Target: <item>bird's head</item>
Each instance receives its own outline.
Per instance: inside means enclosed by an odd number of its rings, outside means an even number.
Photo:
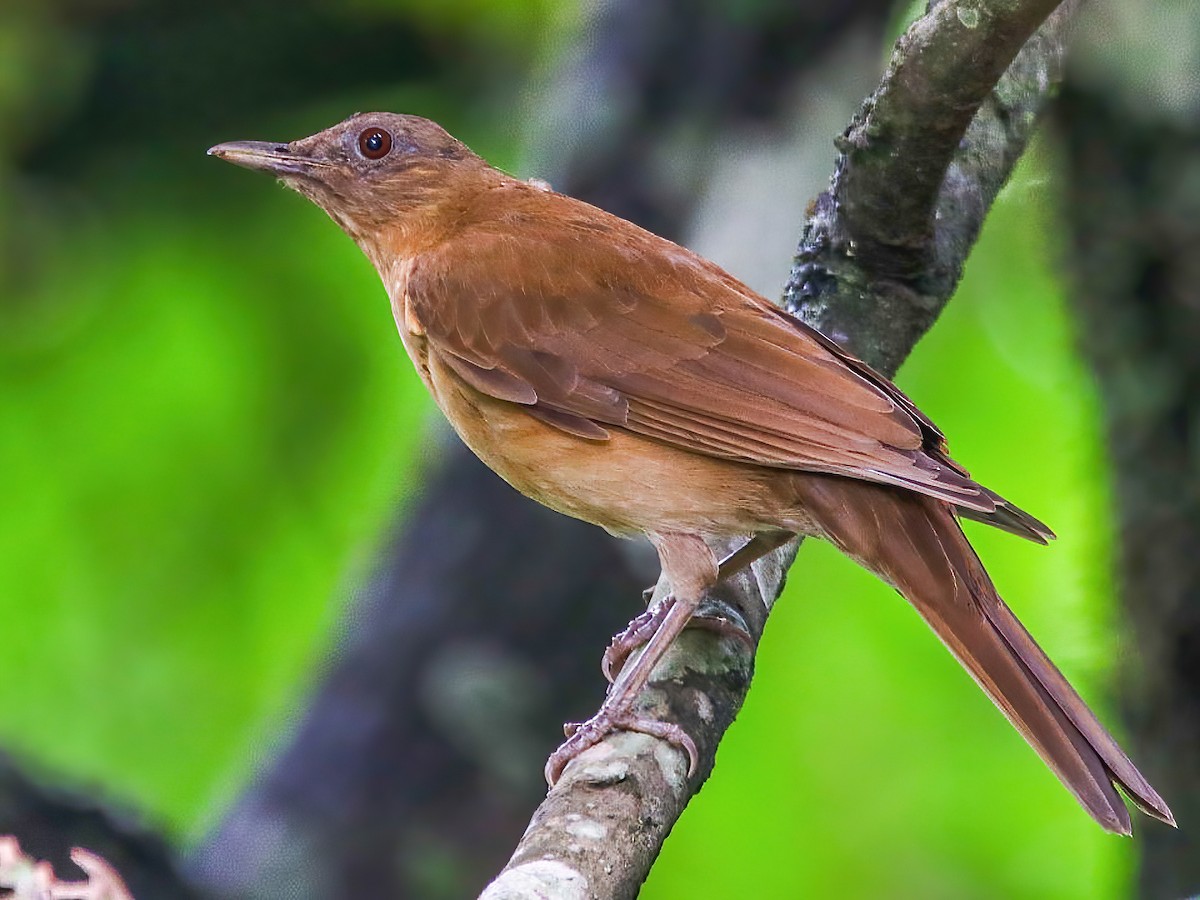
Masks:
[[[219,144],[209,149],[208,154],[244,167],[269,172],[325,210],[348,234],[361,244],[369,243],[389,229],[404,228],[408,221],[425,217],[454,184],[455,175],[487,168],[481,159],[434,122],[416,116],[387,113],[360,113],[309,137],[287,143],[240,141]]]

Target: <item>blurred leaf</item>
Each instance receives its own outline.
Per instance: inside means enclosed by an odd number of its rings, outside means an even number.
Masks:
[[[95,780],[184,826],[212,798],[215,781],[244,776],[251,756],[265,751],[244,742],[285,713],[326,641],[333,610],[401,498],[400,480],[421,437],[428,400],[404,359],[382,288],[355,247],[308,205],[247,177],[244,189],[259,207],[223,225],[199,215],[164,227],[154,209],[81,236],[29,304],[59,311],[25,335],[7,331],[0,368],[0,495],[0,615],[10,647],[0,662],[0,738],[48,763]]]

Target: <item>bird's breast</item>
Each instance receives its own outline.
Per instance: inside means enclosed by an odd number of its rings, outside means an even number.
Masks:
[[[414,261],[408,259],[393,265],[386,273],[381,272],[389,296],[394,319],[403,344],[426,388],[434,393],[429,367],[428,352],[428,342],[425,335],[425,329],[415,312],[407,288]]]
[[[385,277],[396,325],[406,349],[428,390],[459,436],[485,464],[523,494],[555,510],[601,526],[616,534],[674,531],[719,535],[748,533],[779,522],[784,499],[778,473],[675,448],[615,427],[607,440],[591,440],[563,431],[533,417],[524,406],[483,394],[464,381],[431,344],[406,290],[413,263],[405,262],[394,265]]]
[[[489,397],[465,383],[434,349],[427,355],[430,391],[459,436],[485,464],[523,494],[559,512],[596,524],[615,534],[675,531],[716,535],[744,534],[764,528],[764,521],[777,528],[784,500],[778,472],[680,450],[614,426],[608,440],[591,440],[560,430],[533,417],[523,405]]]

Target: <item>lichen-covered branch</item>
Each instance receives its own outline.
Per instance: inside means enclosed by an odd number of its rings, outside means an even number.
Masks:
[[[744,642],[693,628],[682,635],[640,700],[643,709],[657,717],[681,723],[694,739],[701,759],[696,775],[687,779],[687,759],[680,750],[645,734],[617,733],[573,762],[539,808],[503,874],[483,894],[481,900],[514,900],[518,898],[635,897],[667,834],[695,792],[711,772],[718,743],[742,705],[752,672],[752,658]],[[771,604],[782,584],[791,555],[777,553],[755,564],[754,568],[720,585],[712,599],[722,614],[744,626],[758,641]]]
[[[1078,2],[1070,0],[1059,7],[1009,61],[1006,70],[981,90],[976,69],[970,68],[956,102],[973,104],[974,118],[957,116],[956,125],[924,133],[900,103],[908,97],[945,125],[951,115],[914,83],[915,69],[927,72],[933,86],[954,81],[954,71],[942,67],[963,65],[961,19],[977,22],[964,36],[986,44],[979,52],[991,70],[1000,64],[982,21],[970,17],[975,4],[944,2],[914,26],[918,39],[901,38],[886,78],[845,133],[829,191],[819,197],[807,221],[784,297],[788,309],[885,373],[893,374],[919,338],[928,330],[953,291],[990,206],[1022,153],[1048,96],[1061,79],[1065,34]],[[919,169],[947,149],[951,149],[934,178]],[[943,56],[927,19],[944,25],[947,50]],[[920,67],[895,58],[906,51],[921,56]],[[904,184],[906,200],[896,206],[894,184]],[[903,71],[905,85],[893,88],[888,79]],[[1000,26],[1000,37],[1011,40],[1011,28]],[[1022,27],[1029,26],[1027,11],[1021,10]],[[1029,4],[1041,10],[1047,3]]]
[[[813,206],[784,296],[786,306],[891,375],[948,300],[990,205],[1027,143],[1034,121],[1060,74],[1068,7],[1047,19],[1055,4],[1042,0],[982,5],[945,0],[912,26],[897,46],[890,69],[843,139],[831,187]],[[685,762],[679,752],[643,735],[617,735],[580,757],[539,808],[509,864],[482,896],[488,900],[527,898],[634,898],[671,826],[710,771],[717,744],[745,698],[751,661],[743,648],[698,633],[680,641],[664,661],[642,699],[646,707],[685,725],[701,750],[701,764],[694,778],[684,778]],[[725,615],[743,618],[757,638],[795,552],[795,543],[768,557],[716,598]]]
[[[842,152],[832,190],[848,240],[854,241],[862,269],[876,277],[918,283],[929,275],[935,204],[948,166],[969,123],[1020,50],[1058,4],[1058,0],[1011,0],[985,3],[978,0],[948,0],[935,4],[897,43],[879,90],[869,98],[838,144]]]

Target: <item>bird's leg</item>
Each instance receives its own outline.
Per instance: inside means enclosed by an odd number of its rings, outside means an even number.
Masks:
[[[674,594],[669,594],[632,620],[623,631],[613,636],[602,657],[601,670],[607,680],[612,684],[631,654],[640,647],[646,644],[659,629],[675,602]],[[718,614],[693,611],[686,627],[702,629],[723,637],[731,637],[745,644],[749,650],[754,651],[754,641],[744,628],[727,617]]]
[[[668,595],[634,618],[624,630],[613,637],[602,658],[600,669],[611,684],[631,653],[647,642],[660,626],[674,600]],[[784,544],[794,536],[790,531],[756,533],[746,543],[723,559],[718,566],[717,581],[730,577]],[[754,651],[753,638],[739,625],[724,616],[701,613],[694,614],[689,623],[689,627],[703,628],[720,636],[732,637],[746,644],[749,650]],[[653,587],[645,593],[652,594]]]
[[[699,600],[672,603],[663,617],[660,627],[650,639],[635,663],[623,669],[617,681],[613,683],[598,712],[584,723],[565,725],[568,738],[548,759],[545,769],[546,780],[551,786],[555,784],[569,762],[616,731],[634,731],[651,735],[682,748],[689,758],[688,775],[693,774],[698,762],[698,751],[692,738],[677,724],[657,720],[637,713],[634,707],[634,701],[645,685],[654,667],[686,625]]]
[[[699,536],[687,534],[652,534],[651,539],[658,551],[664,572],[672,587],[671,597],[662,605],[665,609],[642,652],[633,663],[621,669],[598,712],[588,721],[576,726],[566,725],[568,738],[548,759],[545,769],[547,782],[553,785],[571,760],[615,731],[634,731],[652,735],[682,748],[689,757],[688,775],[692,775],[698,763],[698,751],[692,738],[677,724],[660,721],[638,713],[634,707],[635,700],[647,683],[655,667],[688,623],[706,593],[717,582],[718,566],[712,552]]]

